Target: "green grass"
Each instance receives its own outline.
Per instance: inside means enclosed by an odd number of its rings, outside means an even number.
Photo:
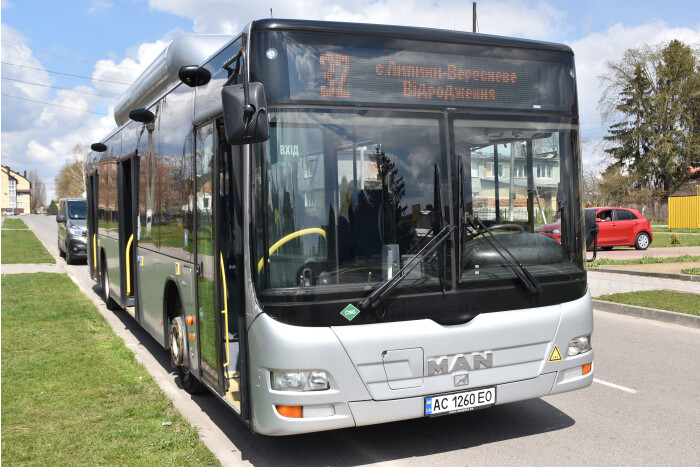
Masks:
[[[600,296],[595,298],[601,300],[630,305],[640,306],[693,315],[700,315],[700,295],[695,294],[675,292],[662,290],[631,292]]]
[[[2,465],[217,465],[217,460],[199,441],[197,433],[175,409],[148,373],[110,328],[93,305],[64,274],[38,274],[2,275]]]
[[[2,251],[0,260],[2,264],[43,263],[48,263],[55,264],[55,259],[46,249],[43,245],[30,230],[1,230]]]
[[[669,233],[673,232],[680,233],[700,233],[700,229],[690,228],[676,228],[672,229],[666,226],[662,227],[654,225],[652,225],[652,230],[654,234],[659,233]]]
[[[691,268],[687,269],[682,269],[681,272],[683,274],[700,275],[700,268]]]
[[[13,229],[21,229],[25,230],[29,228],[27,226],[21,219],[13,218],[6,218],[2,223],[2,228]]]
[[[700,256],[696,255],[682,255],[674,257],[669,257],[663,258],[652,256],[645,256],[641,259],[619,260],[605,258],[601,258],[591,263],[588,263],[588,267],[594,267],[608,265],[617,265],[640,264],[674,263],[685,262],[693,262],[700,261]]]
[[[651,247],[677,247],[700,246],[700,235],[686,234],[679,233],[677,234],[680,240],[680,244],[671,244],[671,233],[656,233],[655,231]]]

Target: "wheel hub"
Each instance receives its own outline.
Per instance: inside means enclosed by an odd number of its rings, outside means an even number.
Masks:
[[[178,366],[182,366],[184,361],[185,335],[184,325],[181,317],[177,317],[172,320],[170,330],[170,350],[173,361]]]

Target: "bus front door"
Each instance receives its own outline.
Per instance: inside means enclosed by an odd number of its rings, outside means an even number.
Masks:
[[[202,378],[213,387],[241,414],[241,378],[238,327],[239,321],[236,297],[236,263],[234,251],[234,211],[231,149],[219,135],[216,121],[197,128],[195,161],[196,179],[196,233],[197,304]]]

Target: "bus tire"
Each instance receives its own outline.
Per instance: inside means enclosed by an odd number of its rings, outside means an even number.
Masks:
[[[186,350],[187,335],[184,323],[184,312],[178,295],[173,305],[175,316],[171,319],[170,326],[170,348],[172,361],[176,368],[178,376],[185,391],[191,394],[202,393],[205,389],[204,385],[189,371],[189,356]]]
[[[59,253],[59,256],[63,258],[64,256],[65,258],[65,253],[61,247],[60,241],[58,241],[57,244],[58,249]]]
[[[103,256],[102,266],[101,283],[104,301],[108,310],[115,310],[119,307],[117,303],[111,298],[110,294],[110,290],[108,272],[106,265],[106,262]]]

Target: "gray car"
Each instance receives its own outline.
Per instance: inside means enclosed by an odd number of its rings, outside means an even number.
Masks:
[[[86,198],[65,198],[59,200],[58,213],[55,218],[58,224],[58,247],[60,255],[65,257],[68,264],[70,264],[76,260],[87,260],[87,235],[86,212]]]

